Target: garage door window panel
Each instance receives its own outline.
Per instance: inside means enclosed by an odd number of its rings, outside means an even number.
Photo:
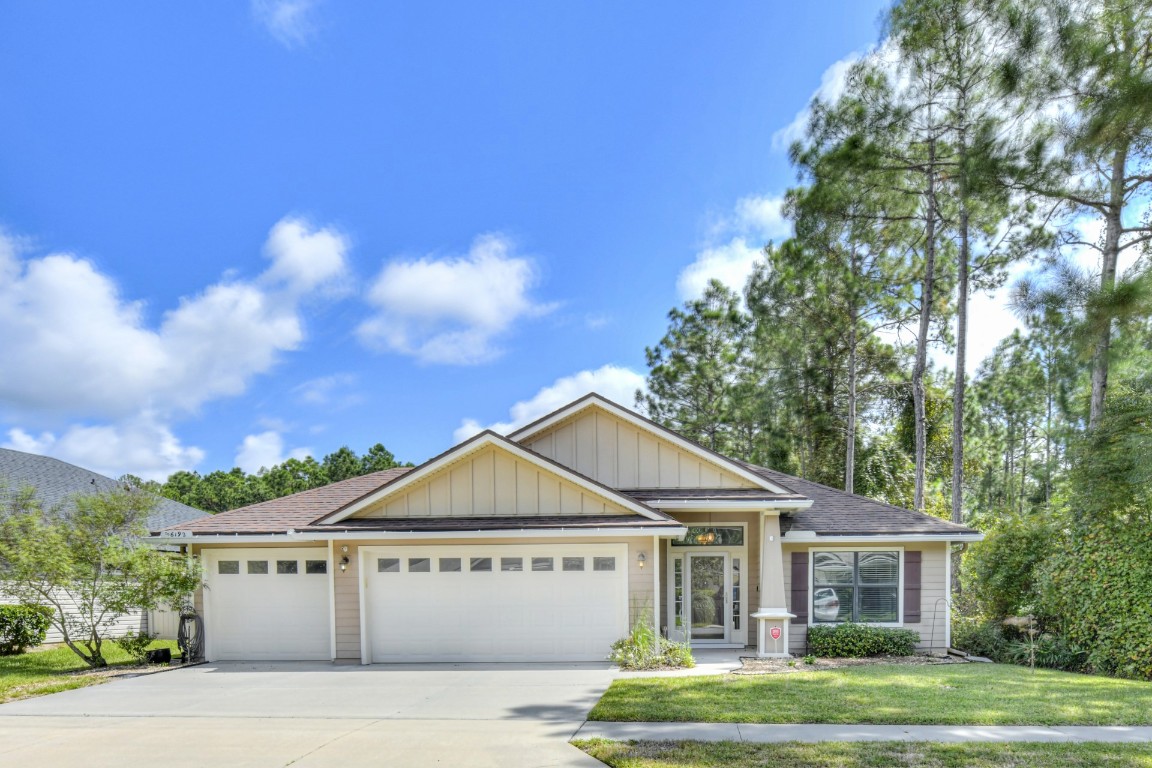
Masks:
[[[284,575],[294,575],[299,573],[298,560],[277,560],[277,574]]]
[[[218,562],[218,573],[222,575],[238,575],[240,571],[239,568],[239,560],[222,560]]]
[[[408,571],[411,573],[427,573],[431,571],[431,562],[430,558],[408,558]]]
[[[249,560],[247,563],[247,573],[251,575],[267,575],[269,572],[269,565],[267,560]]]
[[[311,575],[327,575],[327,560],[307,560],[305,566],[305,573]]]
[[[553,571],[554,569],[553,564],[555,560],[551,557],[532,557],[532,570],[537,572],[542,571]]]
[[[523,558],[516,557],[514,558],[501,558],[501,571],[512,572],[516,572],[523,571]]]
[[[470,572],[492,572],[492,558],[488,557],[474,557],[470,559]]]
[[[377,563],[377,570],[381,573],[400,573],[400,558],[378,558]]]
[[[584,571],[584,557],[563,557],[563,570],[569,572]]]
[[[438,564],[440,572],[461,572],[461,559],[453,557],[454,558],[439,558]]]

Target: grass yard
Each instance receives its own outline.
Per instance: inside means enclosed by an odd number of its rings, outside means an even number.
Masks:
[[[1084,743],[1076,744],[1046,743],[1009,743],[951,744],[890,742],[806,744],[802,743],[764,744],[725,742],[646,742],[626,743],[601,740],[575,742],[584,751],[614,768],[747,768],[768,766],[783,768],[1018,768],[1024,766],[1042,766],[1049,768],[1152,768],[1152,745]]]
[[[92,670],[72,651],[64,646],[12,656],[0,656],[0,703],[25,698],[102,683],[114,677],[116,667],[132,666],[135,662],[114,642],[105,642],[103,652],[110,666],[107,670]],[[150,648],[171,648],[175,653],[176,647],[175,641],[154,641]]]
[[[996,664],[957,664],[917,666],[879,665],[773,675],[642,678],[615,681],[589,715],[589,720],[769,723],[1003,725],[1152,725],[1152,683],[1076,674]]]

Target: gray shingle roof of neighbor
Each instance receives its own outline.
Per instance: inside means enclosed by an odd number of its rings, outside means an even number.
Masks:
[[[36,496],[45,509],[70,506],[73,495],[109,491],[120,487],[120,483],[111,478],[54,458],[8,449],[0,449],[0,485],[6,484],[8,492],[18,492],[28,487],[35,489]],[[208,513],[166,498],[161,498],[147,522],[149,529],[157,529],[206,517]]]
[[[782,485],[814,501],[812,506],[781,517],[782,534],[791,531],[812,531],[819,535],[977,535],[978,531],[930,515],[909,510],[798,478],[767,468],[741,462],[748,469],[775,483]]]

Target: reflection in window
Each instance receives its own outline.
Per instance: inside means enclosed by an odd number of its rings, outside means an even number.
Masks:
[[[462,568],[460,558],[439,558],[439,572],[461,572]]]
[[[614,571],[615,569],[616,557],[593,557],[593,571]]]
[[[474,557],[470,559],[470,571],[475,572],[492,572],[492,558],[488,557]]]
[[[305,560],[305,574],[320,575],[327,574],[327,560]]]
[[[218,562],[218,573],[225,575],[234,575],[239,574],[239,561],[231,560],[225,561],[223,560]]]
[[[897,551],[835,552],[813,552],[813,576],[812,615],[815,623],[852,622],[899,622],[899,577],[900,555]]]
[[[523,571],[523,559],[518,557],[516,558],[501,558],[501,571]]]
[[[400,558],[378,558],[377,563],[377,568],[379,573],[396,573],[400,572]]]
[[[550,557],[532,557],[532,571],[553,571],[554,558]]]
[[[408,558],[408,573],[423,572],[430,572],[430,558]]]
[[[584,557],[565,557],[562,559],[563,571],[584,571]]]
[[[277,560],[277,574],[298,574],[298,561],[294,560]]]
[[[269,566],[268,561],[264,560],[255,561],[249,560],[246,565],[248,574],[255,574],[260,575],[269,573]]]

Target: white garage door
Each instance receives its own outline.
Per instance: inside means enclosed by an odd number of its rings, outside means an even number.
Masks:
[[[627,548],[621,544],[598,545],[519,545],[361,548],[370,662],[434,661],[584,661],[605,659],[613,642],[628,633]]]
[[[204,593],[207,654],[208,660],[327,660],[332,658],[329,597],[332,591],[327,548],[206,549],[202,554],[207,588]]]

